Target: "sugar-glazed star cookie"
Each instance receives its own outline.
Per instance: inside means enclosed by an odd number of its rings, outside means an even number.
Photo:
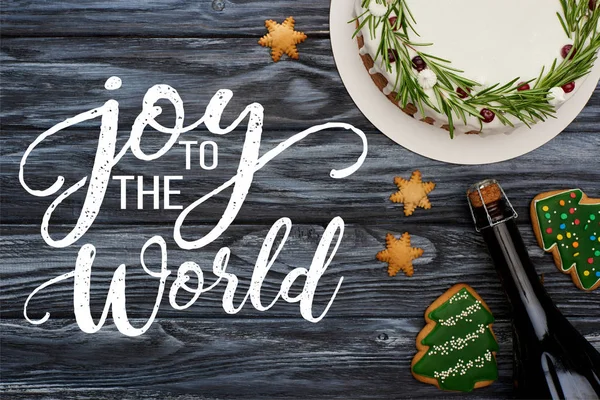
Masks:
[[[412,174],[410,180],[407,180],[400,177],[395,177],[394,182],[400,190],[390,196],[390,200],[395,203],[402,203],[404,206],[404,212],[405,216],[409,216],[413,214],[414,210],[418,207],[429,209],[431,208],[431,204],[427,196],[435,187],[435,183],[431,182],[423,183],[420,171],[416,169]]]
[[[271,52],[273,61],[276,62],[280,60],[281,56],[285,53],[290,57],[294,59],[299,59],[299,54],[296,45],[306,40],[307,36],[303,33],[294,30],[295,20],[290,16],[281,24],[271,20],[264,21],[269,32],[259,40],[259,44],[264,47],[271,47],[272,51]]]
[[[400,239],[397,239],[389,232],[386,237],[386,249],[377,253],[376,258],[380,261],[388,263],[388,274],[392,277],[402,270],[409,277],[413,275],[414,270],[412,262],[413,260],[422,256],[423,254],[423,249],[411,247],[410,236],[408,232],[405,232]]]

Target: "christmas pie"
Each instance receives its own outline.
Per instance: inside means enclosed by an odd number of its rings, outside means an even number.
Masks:
[[[454,133],[492,133],[509,132],[522,125],[528,126],[553,117],[556,109],[571,98],[592,68],[600,47],[600,3],[595,0],[507,0],[500,2],[473,0],[431,1],[414,0],[355,0],[356,32],[360,55],[374,82],[385,95],[407,114]]]

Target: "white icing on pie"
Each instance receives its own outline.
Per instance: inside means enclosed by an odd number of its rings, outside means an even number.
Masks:
[[[431,89],[436,85],[437,81],[437,77],[435,73],[429,69],[424,69],[418,73],[417,79],[420,86],[424,89]]]
[[[371,1],[368,8],[369,8],[369,12],[373,15],[377,17],[381,17],[387,13],[388,9],[387,3],[379,3],[376,1]]]
[[[563,89],[558,87],[555,87],[551,89],[550,90],[547,97],[550,104],[556,107],[557,106],[565,102],[566,98],[565,97],[565,93]]]
[[[555,59],[562,60],[560,53],[563,46],[572,43],[561,26],[556,13],[561,11],[560,0],[505,0],[498,2],[475,0],[405,0],[416,21],[415,28],[420,37],[411,32],[413,42],[434,44],[420,47],[420,51],[453,61],[452,66],[464,71],[464,76],[483,84],[479,89],[498,83],[505,84],[518,76],[522,82],[537,78],[543,66],[548,69]],[[361,32],[365,43],[360,53],[375,56],[380,40],[381,27],[377,28],[373,38],[367,24]],[[483,124],[484,133],[511,132],[513,128],[503,125],[497,117],[492,122]],[[467,116],[468,126],[455,117],[455,128],[460,132],[480,129],[479,119]],[[389,73],[378,58],[369,73],[382,73],[389,82],[396,82],[395,68]],[[438,127],[448,122],[445,115],[426,108],[426,115],[435,119]],[[554,98],[561,98],[561,103],[569,99],[581,85],[582,79],[577,81],[575,91]],[[356,15],[360,15],[366,10],[361,7],[361,0],[355,0]],[[431,90],[426,90],[434,104],[438,105]],[[523,125],[516,118],[509,118],[517,127]],[[411,56],[417,55],[411,51]]]

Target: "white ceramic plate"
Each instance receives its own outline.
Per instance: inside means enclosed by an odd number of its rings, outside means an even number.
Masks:
[[[600,77],[600,62],[597,62],[593,70],[571,99],[560,107],[555,118],[539,123],[530,128],[524,126],[515,130],[509,134],[499,134],[483,136],[458,134],[454,139],[450,139],[446,132],[405,115],[378,89],[372,81],[360,57],[356,40],[352,38],[356,26],[347,22],[354,18],[353,5],[355,0],[331,0],[330,25],[331,42],[336,65],[344,85],[357,106],[376,128],[401,146],[426,157],[445,162],[459,164],[487,164],[511,159],[527,153],[541,146],[556,136],[568,126],[582,110],[593,93]]]

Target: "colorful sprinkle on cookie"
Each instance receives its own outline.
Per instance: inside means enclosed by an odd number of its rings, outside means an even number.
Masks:
[[[418,207],[429,209],[431,208],[431,204],[427,196],[435,187],[435,183],[431,182],[423,183],[421,174],[419,170],[417,170],[412,173],[410,180],[407,180],[400,177],[395,177],[394,182],[400,190],[390,196],[390,200],[395,203],[402,203],[404,206],[404,212],[405,216],[409,216],[413,214],[414,210]]]
[[[269,32],[259,40],[259,44],[264,47],[269,47],[272,49],[271,54],[274,62],[278,62],[283,54],[284,53],[294,59],[299,59],[299,54],[296,45],[303,42],[307,37],[304,33],[293,30],[295,23],[294,18],[290,16],[281,24],[271,20],[264,21]]]
[[[487,386],[497,379],[498,373],[495,355],[498,350],[498,345],[492,329],[494,318],[489,308],[477,293],[467,284],[456,284],[429,306],[425,313],[426,325],[417,336],[416,344],[418,352],[413,359],[411,365],[411,372],[417,380],[434,385],[443,390],[469,392],[476,388]]]
[[[547,252],[551,252],[559,270],[570,275],[577,286],[584,290],[593,290],[600,286],[600,241],[596,239],[600,236],[600,199],[588,198],[580,189],[547,192],[536,196],[531,204],[531,216],[536,237],[539,245]]]
[[[388,275],[391,277],[395,276],[399,271],[403,271],[409,277],[413,275],[414,269],[412,262],[413,260],[422,256],[423,254],[423,249],[411,247],[410,236],[408,232],[405,232],[400,239],[397,239],[389,232],[386,237],[386,249],[377,253],[376,258],[380,261],[388,263]]]

